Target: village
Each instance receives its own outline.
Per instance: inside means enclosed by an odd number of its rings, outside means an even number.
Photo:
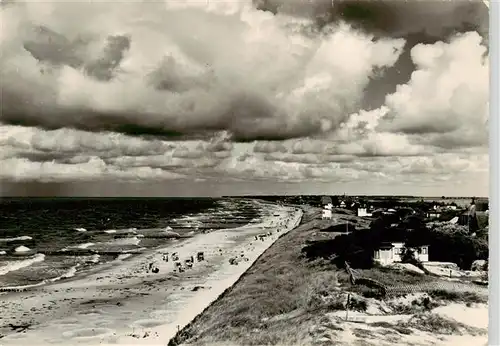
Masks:
[[[373,248],[369,249],[373,263],[382,266],[393,266],[405,262],[406,268],[418,272],[424,272],[453,277],[461,277],[474,278],[473,282],[480,284],[487,284],[487,249],[473,249],[475,254],[459,253],[451,254],[449,249],[443,249],[444,243],[438,243],[432,233],[439,234],[446,231],[450,236],[450,242],[456,242],[458,237],[467,243],[476,245],[480,243],[487,248],[488,220],[489,211],[487,201],[476,202],[474,198],[469,199],[469,205],[458,205],[454,202],[436,201],[372,201],[356,197],[344,196],[337,197],[323,196],[320,205],[322,209],[321,219],[326,225],[332,221],[338,221],[338,215],[350,215],[346,219],[343,226],[338,224],[334,227],[336,231],[341,231],[344,227],[346,235],[358,231],[356,225],[364,223],[373,232],[378,233],[378,238],[371,237]],[[412,268],[407,265],[417,264]],[[481,278],[476,277],[482,272]],[[457,273],[463,271],[461,275]]]

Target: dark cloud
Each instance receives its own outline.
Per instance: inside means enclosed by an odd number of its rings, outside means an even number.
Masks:
[[[315,18],[317,25],[321,27],[343,20],[353,24],[357,27],[371,33],[375,33],[381,36],[404,37],[410,34],[424,32],[431,36],[440,38],[451,35],[457,32],[476,30],[486,37],[488,33],[489,22],[488,9],[482,0],[434,1],[430,0],[418,1],[379,0],[314,0],[310,1],[296,0],[253,0],[258,9],[276,14],[285,13],[303,17]]]

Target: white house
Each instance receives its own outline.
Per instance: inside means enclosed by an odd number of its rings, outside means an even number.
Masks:
[[[329,209],[325,207],[323,210],[322,215],[322,219],[331,219],[332,217],[332,212],[331,208]]]
[[[440,212],[436,210],[432,210],[427,213],[427,217],[430,218],[438,218],[442,215],[441,214]]]
[[[399,242],[394,242],[381,245],[378,249],[374,251],[374,261],[382,265],[387,265],[396,262],[401,262],[401,256],[405,247],[405,243]],[[414,255],[416,259],[422,262],[429,262],[428,253],[428,246],[426,245],[416,248],[412,248]]]
[[[357,216],[359,217],[363,217],[372,216],[372,215],[373,214],[368,212],[366,207],[362,208],[360,208],[362,207],[358,208],[357,212]]]

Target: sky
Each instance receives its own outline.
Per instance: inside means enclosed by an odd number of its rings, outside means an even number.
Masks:
[[[445,196],[488,196],[489,169],[488,150],[489,65],[488,48],[488,9],[483,1],[312,0],[164,1],[30,1],[7,0],[0,3],[0,79],[2,95],[0,102],[0,195],[120,196],[206,196],[256,194],[363,194]]]

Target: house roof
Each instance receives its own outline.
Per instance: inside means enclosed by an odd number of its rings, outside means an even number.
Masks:
[[[402,244],[404,245],[406,243],[402,242],[382,242],[378,247],[378,249],[386,250],[391,249],[394,247],[393,243]],[[421,245],[417,247],[429,247],[429,245]]]
[[[380,244],[378,248],[381,249],[389,249],[393,248],[393,247],[392,243],[388,242],[384,242]]]

